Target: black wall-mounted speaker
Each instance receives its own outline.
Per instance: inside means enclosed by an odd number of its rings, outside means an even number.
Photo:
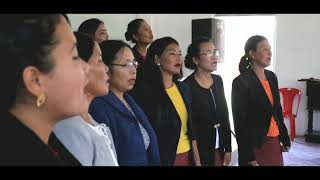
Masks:
[[[225,42],[225,38],[224,36],[225,32],[224,21],[219,19],[209,18],[205,19],[193,19],[192,22],[192,42],[193,42],[199,37],[204,36],[213,39],[216,49],[220,52],[220,56],[218,62],[224,62],[224,51],[225,47],[224,46]]]

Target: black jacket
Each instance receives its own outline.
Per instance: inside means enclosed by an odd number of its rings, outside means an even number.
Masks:
[[[148,93],[148,87],[146,87],[145,79],[146,69],[145,71],[146,62],[138,51],[135,45],[132,49],[132,51],[136,61],[140,64],[139,65],[137,69],[136,80],[133,88],[129,91],[128,92],[133,98],[139,106],[145,106],[144,95],[146,93]]]
[[[265,69],[265,74],[271,89],[274,101],[274,105],[272,106],[264,89],[260,81],[254,71],[250,69],[237,77],[233,80],[232,89],[232,107],[234,123],[239,154],[239,165],[245,165],[247,162],[255,160],[254,151],[254,147],[262,147],[266,139],[272,115],[274,116],[276,122],[280,132],[279,139],[284,146],[290,146],[290,139],[288,135],[287,129],[283,122],[282,108],[281,107],[278,83],[276,75],[271,71]]]
[[[0,128],[0,140],[1,144],[0,153],[0,165],[11,166],[44,166],[60,166],[81,165],[61,143],[56,137],[52,134],[49,141],[54,142],[53,148],[57,150],[58,155],[54,155],[53,151],[49,149],[47,145],[43,143],[37,135],[27,127],[20,122],[15,116],[8,112],[3,112],[5,113],[1,113]]]
[[[157,103],[154,98],[148,99],[148,111],[145,111],[156,133],[159,149],[161,165],[166,166],[173,166],[176,155],[176,152],[180,136],[181,126],[181,121],[179,116],[172,102],[169,97],[166,93],[162,93],[161,97],[158,98],[160,99]],[[188,113],[187,128],[187,134],[189,138],[190,142],[190,146],[192,147],[191,141],[195,139],[192,128],[192,123],[191,100],[191,95],[188,86],[180,82],[175,82],[183,99]],[[150,90],[149,92],[155,92]],[[192,159],[192,154],[190,154]]]
[[[229,120],[228,109],[224,92],[223,81],[219,75],[212,75],[213,81],[213,87],[211,87],[214,97],[216,105],[216,109],[209,111],[203,110],[206,108],[214,108],[212,103],[211,105],[209,100],[213,100],[211,94],[207,97],[199,97],[201,90],[200,86],[197,82],[195,78],[193,73],[184,81],[190,88],[192,96],[192,110],[193,118],[192,116],[193,127],[197,140],[200,158],[203,165],[214,165],[214,151],[216,136],[216,130],[212,127],[219,122],[220,126],[218,129],[219,135],[219,150],[226,152],[231,152],[231,133]],[[213,112],[213,114],[208,114],[208,112]]]

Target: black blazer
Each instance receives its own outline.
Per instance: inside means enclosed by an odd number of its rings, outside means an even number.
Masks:
[[[290,139],[288,135],[287,129],[283,122],[282,108],[281,107],[278,83],[276,75],[271,71],[265,69],[265,74],[271,89],[274,101],[274,106],[272,106],[264,89],[260,81],[254,71],[250,69],[237,77],[233,80],[232,89],[232,107],[234,123],[236,133],[236,137],[238,145],[239,161],[239,165],[245,165],[247,162],[255,160],[254,151],[254,147],[261,147],[264,143],[265,139],[267,135],[272,115],[274,116],[276,122],[280,132],[279,139],[284,146],[290,146]]]
[[[49,143],[54,141],[53,147],[58,154],[54,155],[53,151],[51,151],[47,145],[43,143],[37,135],[27,127],[20,122],[15,116],[8,112],[0,113],[1,117],[0,124],[0,140],[1,144],[0,153],[0,165],[11,166],[73,166],[73,165],[80,166],[80,162],[68,151],[56,137],[52,133],[49,139]]]
[[[135,59],[139,64],[137,71],[136,79],[134,87],[129,91],[128,92],[133,98],[139,106],[145,106],[144,102],[145,104],[144,98],[145,98],[144,94],[147,93],[148,93],[148,87],[146,87],[146,83],[144,83],[145,79],[145,74],[146,74],[145,70],[146,62],[138,51],[135,45],[132,49],[133,54],[135,58]]]
[[[176,152],[179,140],[181,128],[181,121],[179,116],[173,104],[168,95],[164,92],[159,99],[161,100],[157,103],[152,99],[154,98],[148,99],[149,108],[149,112],[145,111],[156,133],[159,149],[161,165],[166,166],[173,166],[176,155]],[[183,99],[188,113],[187,128],[187,134],[189,138],[191,147],[191,141],[195,139],[193,132],[192,125],[191,98],[190,100],[191,95],[188,86],[180,82],[175,82]]]
[[[208,117],[203,117],[203,112],[205,112],[200,109],[206,108],[210,108],[208,103],[207,99],[212,99],[212,96],[206,97],[198,97],[199,93],[199,85],[196,80],[193,72],[184,82],[189,86],[191,91],[192,97],[192,101],[193,127],[197,141],[200,157],[202,164],[213,165],[214,159],[214,155],[213,151],[215,146],[216,132],[212,125],[220,123],[220,127],[218,128],[219,136],[219,150],[226,152],[231,152],[231,133],[229,120],[228,109],[224,92],[223,81],[219,75],[212,75],[214,85],[211,89],[214,95],[216,106],[215,112],[212,116]]]

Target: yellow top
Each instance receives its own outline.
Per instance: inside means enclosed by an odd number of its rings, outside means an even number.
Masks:
[[[187,123],[188,115],[184,101],[176,85],[174,83],[173,86],[167,89],[166,90],[166,91],[172,102],[176,110],[177,111],[181,121],[181,127],[180,136],[176,153],[178,153],[177,154],[186,152],[190,150],[190,144],[189,139],[187,135]]]

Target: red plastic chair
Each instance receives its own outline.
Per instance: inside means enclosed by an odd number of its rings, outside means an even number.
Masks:
[[[290,139],[292,140],[294,139],[296,135],[295,126],[295,119],[297,116],[299,106],[301,98],[301,92],[299,89],[293,88],[280,88],[280,93],[282,94],[283,100],[283,116],[289,118],[290,122]],[[297,108],[295,114],[292,111],[294,99],[298,94],[298,101]]]

